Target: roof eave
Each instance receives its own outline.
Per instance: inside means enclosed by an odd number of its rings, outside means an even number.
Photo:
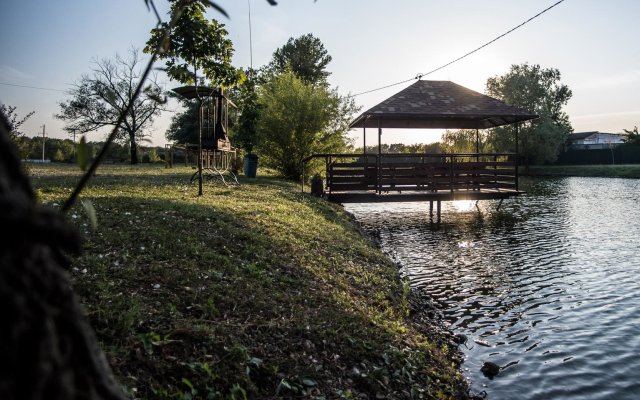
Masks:
[[[496,127],[536,119],[540,116],[533,114],[511,115],[469,115],[439,114],[435,115],[385,114],[381,113],[371,114],[365,113],[356,118],[349,126],[351,128],[374,128],[379,127],[383,128],[416,129],[483,129]]]

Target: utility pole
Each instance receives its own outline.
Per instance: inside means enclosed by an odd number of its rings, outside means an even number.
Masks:
[[[73,131],[73,140],[74,144],[73,149],[73,155],[75,159],[77,149],[76,140],[76,130],[75,128],[71,131]]]
[[[42,127],[43,131],[42,132],[43,141],[42,146],[42,161],[44,164],[45,160],[45,126],[43,123]]]
[[[252,72],[253,70],[253,65],[252,44],[252,34],[251,13],[250,0],[247,0],[248,7],[249,25],[249,36],[250,56],[250,66]]]

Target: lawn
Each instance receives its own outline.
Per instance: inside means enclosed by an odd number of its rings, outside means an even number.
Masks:
[[[85,235],[84,251],[69,271],[75,290],[122,386],[134,398],[218,399],[267,398],[466,398],[466,386],[459,372],[460,357],[438,325],[416,321],[408,286],[399,280],[397,268],[358,231],[340,207],[299,192],[299,185],[272,177],[244,180],[238,186],[226,187],[206,182],[203,196],[197,197],[197,186],[188,182],[192,169],[149,166],[102,166],[80,198],[90,201],[97,213],[97,228],[93,228],[82,206],[73,207],[68,217]],[[31,165],[31,179],[40,201],[58,208],[71,191],[80,174],[75,167],[62,165]]]

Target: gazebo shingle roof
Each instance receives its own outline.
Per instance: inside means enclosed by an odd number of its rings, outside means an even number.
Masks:
[[[424,128],[479,129],[489,128],[537,118],[537,115],[519,107],[511,106],[501,101],[466,88],[449,81],[438,81],[420,80],[363,113],[350,124],[351,128],[365,127],[398,128]]]

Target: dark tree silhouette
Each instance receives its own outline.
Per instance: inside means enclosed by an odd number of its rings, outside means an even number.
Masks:
[[[3,318],[0,332],[0,398],[5,400],[20,399],[124,399],[95,337],[74,295],[65,270],[69,265],[67,253],[78,253],[81,247],[79,235],[75,228],[71,227],[58,212],[38,205],[28,179],[24,174],[15,150],[9,141],[10,127],[4,115],[0,115],[0,225],[5,234],[0,242],[0,308]]]

